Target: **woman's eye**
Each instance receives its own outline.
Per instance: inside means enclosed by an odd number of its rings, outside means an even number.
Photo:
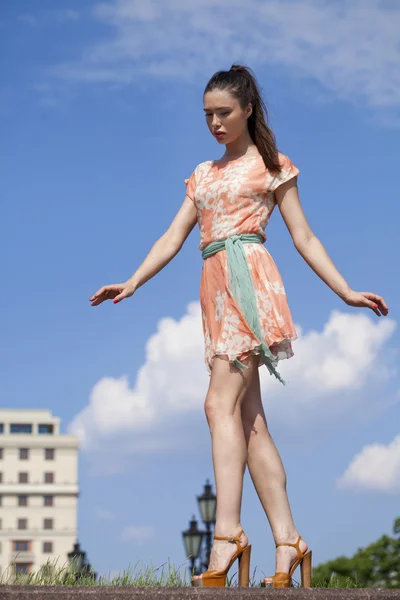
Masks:
[[[231,113],[229,111],[225,111],[219,114],[222,116],[227,116]],[[214,116],[211,114],[205,113],[205,117],[208,118]]]

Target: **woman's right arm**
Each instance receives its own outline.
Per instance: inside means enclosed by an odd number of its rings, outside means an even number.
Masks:
[[[125,283],[106,285],[99,289],[90,299],[92,306],[96,306],[105,300],[110,299],[114,299],[114,303],[118,302],[123,299],[132,296],[135,291],[165,267],[176,255],[182,247],[186,239],[196,224],[197,218],[195,205],[187,195],[178,212],[166,232],[156,241],[148,254],[142,263],[131,277]]]
[[[196,209],[192,200],[186,196],[184,201],[175,217],[167,230],[154,244],[144,261],[127,282],[132,284],[135,290],[141,286],[166,266],[176,255],[180,250],[188,236],[193,229],[197,220],[196,213]]]

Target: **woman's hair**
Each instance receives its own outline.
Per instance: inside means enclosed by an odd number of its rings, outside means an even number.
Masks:
[[[275,137],[268,125],[268,115],[266,106],[261,94],[257,81],[252,71],[247,67],[237,64],[233,64],[229,71],[219,71],[214,74],[208,82],[203,94],[215,90],[226,90],[236,97],[243,109],[250,103],[252,104],[252,113],[248,119],[248,125],[249,133],[259,152],[263,160],[266,167],[272,172],[279,174],[281,171]]]

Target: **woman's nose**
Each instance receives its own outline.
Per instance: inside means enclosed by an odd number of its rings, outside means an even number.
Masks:
[[[218,117],[215,115],[214,115],[212,120],[212,124],[213,128],[215,128],[219,125],[220,125]]]

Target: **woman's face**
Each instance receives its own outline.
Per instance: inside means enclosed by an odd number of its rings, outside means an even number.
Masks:
[[[252,109],[250,103],[244,111],[238,100],[230,92],[221,90],[208,91],[204,96],[204,109],[209,130],[219,143],[229,144],[248,131],[247,120],[251,113]]]

